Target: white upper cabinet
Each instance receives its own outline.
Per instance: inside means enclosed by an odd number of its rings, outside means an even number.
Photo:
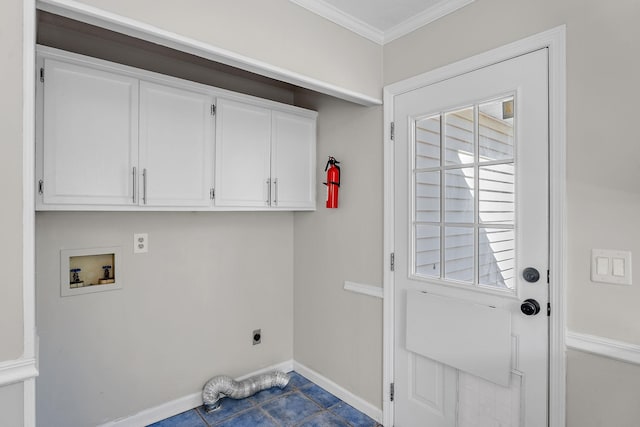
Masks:
[[[216,136],[216,182],[215,205],[221,207],[231,207],[246,208],[254,207],[305,210],[315,208],[315,160],[316,138],[316,113],[307,111],[299,114],[275,110],[238,101],[218,98],[217,107]]]
[[[272,135],[271,168],[272,190],[271,205],[275,207],[297,209],[315,209],[315,196],[316,122],[315,117],[303,116],[284,112],[274,111],[272,115]]]
[[[43,203],[64,205],[80,204],[131,205],[134,201],[134,179],[133,170],[138,161],[138,79],[51,59],[45,59],[46,82],[44,86],[43,127],[43,168],[42,177],[44,189]]]
[[[213,156],[213,132],[214,118],[212,112],[213,98],[209,95],[157,84],[140,81],[140,135],[138,179],[140,192],[139,198],[141,205],[152,206],[209,206],[212,186]]]
[[[225,99],[218,99],[216,111],[216,184],[215,205],[226,207],[265,207],[269,205],[270,159],[271,129],[271,111],[265,108]]]
[[[36,154],[36,209],[43,210],[315,210],[315,182],[316,112],[253,97],[76,54],[39,46],[37,59],[41,72],[36,92],[38,104]]]

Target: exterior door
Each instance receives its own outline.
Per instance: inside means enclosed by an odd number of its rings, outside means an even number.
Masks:
[[[548,239],[548,49],[543,49],[396,96],[394,102],[394,168],[395,180],[394,237],[395,241],[394,298],[394,427],[430,426],[487,427],[497,426],[540,427],[548,424]]]

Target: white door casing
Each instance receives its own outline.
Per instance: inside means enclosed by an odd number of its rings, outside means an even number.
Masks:
[[[546,276],[548,265],[548,175],[547,50],[539,51],[468,73],[400,95],[395,100],[396,252],[395,305],[395,377],[396,399],[395,424],[399,426],[482,426],[486,425],[541,426],[547,421],[547,317],[544,310],[532,317],[520,313],[520,302],[532,298],[545,308],[548,302]],[[468,374],[488,380],[498,386],[485,385],[483,394],[496,394],[490,402],[480,397]],[[520,273],[527,266],[543,272],[537,283],[527,283]],[[515,110],[515,117],[505,116],[505,110]]]

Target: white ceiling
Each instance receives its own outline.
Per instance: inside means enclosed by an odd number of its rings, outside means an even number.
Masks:
[[[380,44],[387,43],[454,11],[474,1],[475,0],[289,0],[329,20]]]

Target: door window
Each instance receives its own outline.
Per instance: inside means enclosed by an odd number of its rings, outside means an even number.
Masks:
[[[463,284],[476,287],[511,292],[515,291],[515,264],[516,236],[515,187],[514,95],[502,97],[414,119],[413,125],[412,212],[412,226],[413,276],[419,279],[436,280],[451,284]]]

